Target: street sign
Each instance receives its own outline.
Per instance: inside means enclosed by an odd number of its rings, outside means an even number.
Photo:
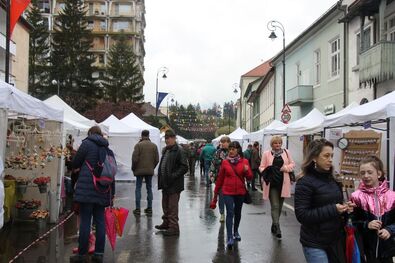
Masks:
[[[282,110],[280,111],[282,112],[281,117],[282,122],[286,124],[290,121],[291,117],[291,110],[288,104],[285,104]]]

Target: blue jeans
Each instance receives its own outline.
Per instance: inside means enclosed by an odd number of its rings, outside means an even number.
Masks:
[[[88,251],[89,241],[90,232],[91,232],[92,218],[93,216],[93,221],[96,227],[96,233],[95,254],[103,254],[105,245],[105,224],[104,215],[105,207],[97,204],[89,203],[80,203],[80,215],[79,238],[79,255],[87,255]]]
[[[244,197],[243,195],[223,195],[224,200],[226,208],[226,221],[227,239],[233,238],[233,232],[238,232],[238,230],[241,218],[241,213]]]
[[[206,180],[206,184],[208,185],[210,184],[209,171],[212,161],[210,160],[204,160],[204,172]]]
[[[147,175],[148,176],[136,176],[136,181],[135,198],[136,208],[140,210],[141,192],[143,178],[145,178],[146,187],[147,193],[147,201],[148,203],[147,208],[152,208],[153,193],[152,192],[152,174],[151,176]]]
[[[224,197],[222,193],[222,190],[219,190],[218,199],[218,205],[220,213],[220,214],[224,214],[224,209],[225,205],[224,201]]]
[[[303,246],[303,252],[307,263],[329,263],[328,258],[326,253],[323,249],[307,247]]]

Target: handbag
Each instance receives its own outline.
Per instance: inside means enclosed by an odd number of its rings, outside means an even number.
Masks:
[[[248,189],[246,188],[248,187],[245,187],[246,193],[245,193],[243,202],[246,204],[250,204],[252,203],[252,199]],[[231,167],[235,174],[235,176],[241,180],[244,186],[245,186],[245,183],[243,179],[238,176],[232,164],[230,164]]]
[[[290,171],[289,173],[288,171],[289,177],[291,182],[296,182],[296,177],[294,171]],[[284,150],[287,156],[287,157],[289,161],[289,157],[288,152],[285,148]]]

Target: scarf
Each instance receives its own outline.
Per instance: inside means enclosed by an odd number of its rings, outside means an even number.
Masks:
[[[241,156],[237,155],[234,157],[227,156],[226,158],[230,163],[235,165],[236,164],[239,162],[240,158],[240,157]]]
[[[271,152],[274,157],[278,157],[282,155],[283,151],[283,149],[281,149],[276,151],[272,150],[271,151]]]

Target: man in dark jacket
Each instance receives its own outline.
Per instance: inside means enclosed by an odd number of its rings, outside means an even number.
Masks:
[[[141,138],[140,142],[135,145],[134,150],[132,156],[132,170],[136,178],[135,199],[136,209],[132,212],[136,215],[140,215],[141,211],[140,209],[141,193],[142,183],[143,179],[145,180],[147,192],[147,207],[144,211],[148,216],[152,216],[152,202],[153,198],[152,187],[152,177],[154,173],[154,170],[159,161],[159,157],[158,150],[156,145],[150,141],[149,136],[149,130],[143,130],[141,134]]]
[[[85,262],[87,259],[89,239],[91,228],[92,216],[96,226],[96,234],[95,253],[92,258],[92,262],[103,262],[103,256],[105,244],[105,228],[104,215],[105,207],[109,206],[115,194],[115,180],[109,189],[99,184],[94,185],[93,180],[93,176],[98,176],[101,172],[97,164],[101,161],[99,156],[102,156],[102,152],[107,150],[113,155],[112,151],[108,149],[109,142],[102,136],[100,127],[94,126],[89,129],[87,138],[83,140],[72,162],[73,169],[80,169],[79,175],[75,186],[74,201],[79,204],[80,223],[79,234],[79,241],[78,254],[71,257],[69,262]],[[87,163],[94,168],[94,172],[90,170]]]
[[[165,138],[166,146],[163,150],[158,173],[158,189],[162,191],[162,204],[163,214],[162,219],[163,221],[161,225],[156,225],[155,228],[161,230],[165,230],[164,235],[168,236],[179,235],[178,212],[178,206],[180,194],[184,189],[184,175],[188,170],[188,166],[187,159],[183,150],[176,142],[176,136],[173,130],[167,130],[165,133]]]
[[[192,141],[189,145],[188,151],[188,155],[189,173],[192,176],[196,175],[195,174],[195,169],[196,157],[197,151],[193,142]]]

